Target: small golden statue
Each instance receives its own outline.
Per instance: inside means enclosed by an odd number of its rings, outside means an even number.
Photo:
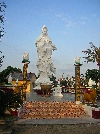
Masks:
[[[92,102],[94,105],[95,103],[95,101],[97,96],[96,89],[95,88],[91,88],[90,91],[90,93],[84,93],[84,95],[82,97],[82,103],[85,104],[84,100],[85,101],[89,102],[87,103]]]

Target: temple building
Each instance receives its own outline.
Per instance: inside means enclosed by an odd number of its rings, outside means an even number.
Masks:
[[[19,73],[13,72],[15,73],[10,73],[6,78],[8,79],[8,83],[11,83],[14,90],[15,88],[15,86],[21,86],[23,83],[23,73]],[[35,73],[30,73],[32,72],[28,73],[27,74],[27,87],[26,92],[31,92],[35,85],[34,84],[36,80],[36,76]],[[15,82],[18,81],[18,83]]]

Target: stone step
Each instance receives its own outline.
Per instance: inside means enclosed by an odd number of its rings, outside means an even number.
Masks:
[[[20,110],[19,113],[19,118],[23,118],[24,119],[29,118],[33,119],[36,118],[34,119],[39,118],[39,119],[42,118],[66,118],[71,117],[75,118],[79,117],[77,118],[85,117],[89,117],[88,113],[85,111],[81,104],[79,105],[78,105],[74,102],[40,102],[42,101],[35,102],[29,101],[31,102],[26,102]]]

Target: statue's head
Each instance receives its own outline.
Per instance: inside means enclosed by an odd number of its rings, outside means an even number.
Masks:
[[[47,34],[48,29],[47,28],[45,25],[42,27],[42,32],[43,34]]]

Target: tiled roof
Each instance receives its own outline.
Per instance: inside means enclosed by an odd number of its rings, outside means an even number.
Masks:
[[[16,79],[20,80],[23,80],[23,73],[17,73],[15,72],[11,74],[12,80],[18,80]],[[33,73],[27,73],[27,80],[32,80],[30,79],[34,76],[35,78],[35,74]]]

